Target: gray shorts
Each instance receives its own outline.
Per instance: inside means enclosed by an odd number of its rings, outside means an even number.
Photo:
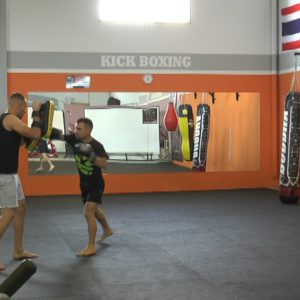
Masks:
[[[9,208],[18,207],[18,202],[19,200],[23,200],[25,198],[20,180],[18,174],[0,174],[0,208]]]

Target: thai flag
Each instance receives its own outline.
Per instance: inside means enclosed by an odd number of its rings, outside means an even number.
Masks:
[[[294,50],[300,48],[300,3],[298,3],[281,9],[282,29],[282,51]]]

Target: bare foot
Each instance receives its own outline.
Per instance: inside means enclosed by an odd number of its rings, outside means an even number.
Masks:
[[[51,165],[53,166],[50,166],[49,171],[50,173],[55,167],[55,165]]]
[[[99,243],[103,241],[108,237],[112,235],[113,235],[114,231],[111,229],[107,230],[105,230],[100,238],[100,239],[97,240],[97,243]]]
[[[88,247],[78,252],[76,255],[80,257],[87,257],[92,256],[96,254],[96,248],[94,247]]]
[[[0,271],[2,271],[6,269],[4,265],[2,264],[0,264]]]
[[[30,251],[23,250],[23,251],[18,253],[14,253],[13,258],[14,260],[18,260],[29,259],[37,258],[39,255],[34,253],[28,252]]]

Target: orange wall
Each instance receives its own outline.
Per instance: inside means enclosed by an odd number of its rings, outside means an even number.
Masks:
[[[277,75],[213,75],[183,74],[160,74],[154,75],[154,82],[150,85],[145,85],[142,79],[144,74],[91,74],[91,88],[79,90],[83,92],[118,92],[148,92],[200,92],[204,91],[227,92],[260,92],[260,112],[260,121],[261,125],[260,138],[260,170],[247,172],[216,172],[196,173],[189,171],[182,173],[138,174],[109,174],[105,176],[106,184],[106,193],[124,193],[170,191],[184,191],[214,189],[276,187],[278,182],[278,134],[278,118]],[[22,148],[20,158],[20,174],[26,195],[50,195],[79,194],[78,175],[54,176],[29,176],[26,150]],[[60,73],[56,74],[34,73],[9,73],[8,78],[8,93],[20,92],[26,95],[30,92],[71,92],[65,88],[65,79],[67,74]]]

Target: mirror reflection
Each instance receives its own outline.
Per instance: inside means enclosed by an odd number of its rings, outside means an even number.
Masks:
[[[50,100],[54,102],[55,108],[53,126],[61,130],[66,134],[74,133],[77,119],[84,117],[90,118],[94,124],[92,136],[101,142],[110,156],[108,168],[102,173],[150,173],[205,172],[252,171],[260,169],[260,93],[244,93],[184,92],[170,93],[160,92],[150,93],[144,92],[124,93],[63,92],[59,93],[29,92],[28,124],[31,124],[31,103],[36,100],[43,102]],[[43,140],[29,155],[29,169],[30,175],[50,175],[77,174],[72,150],[65,142],[53,140]]]

